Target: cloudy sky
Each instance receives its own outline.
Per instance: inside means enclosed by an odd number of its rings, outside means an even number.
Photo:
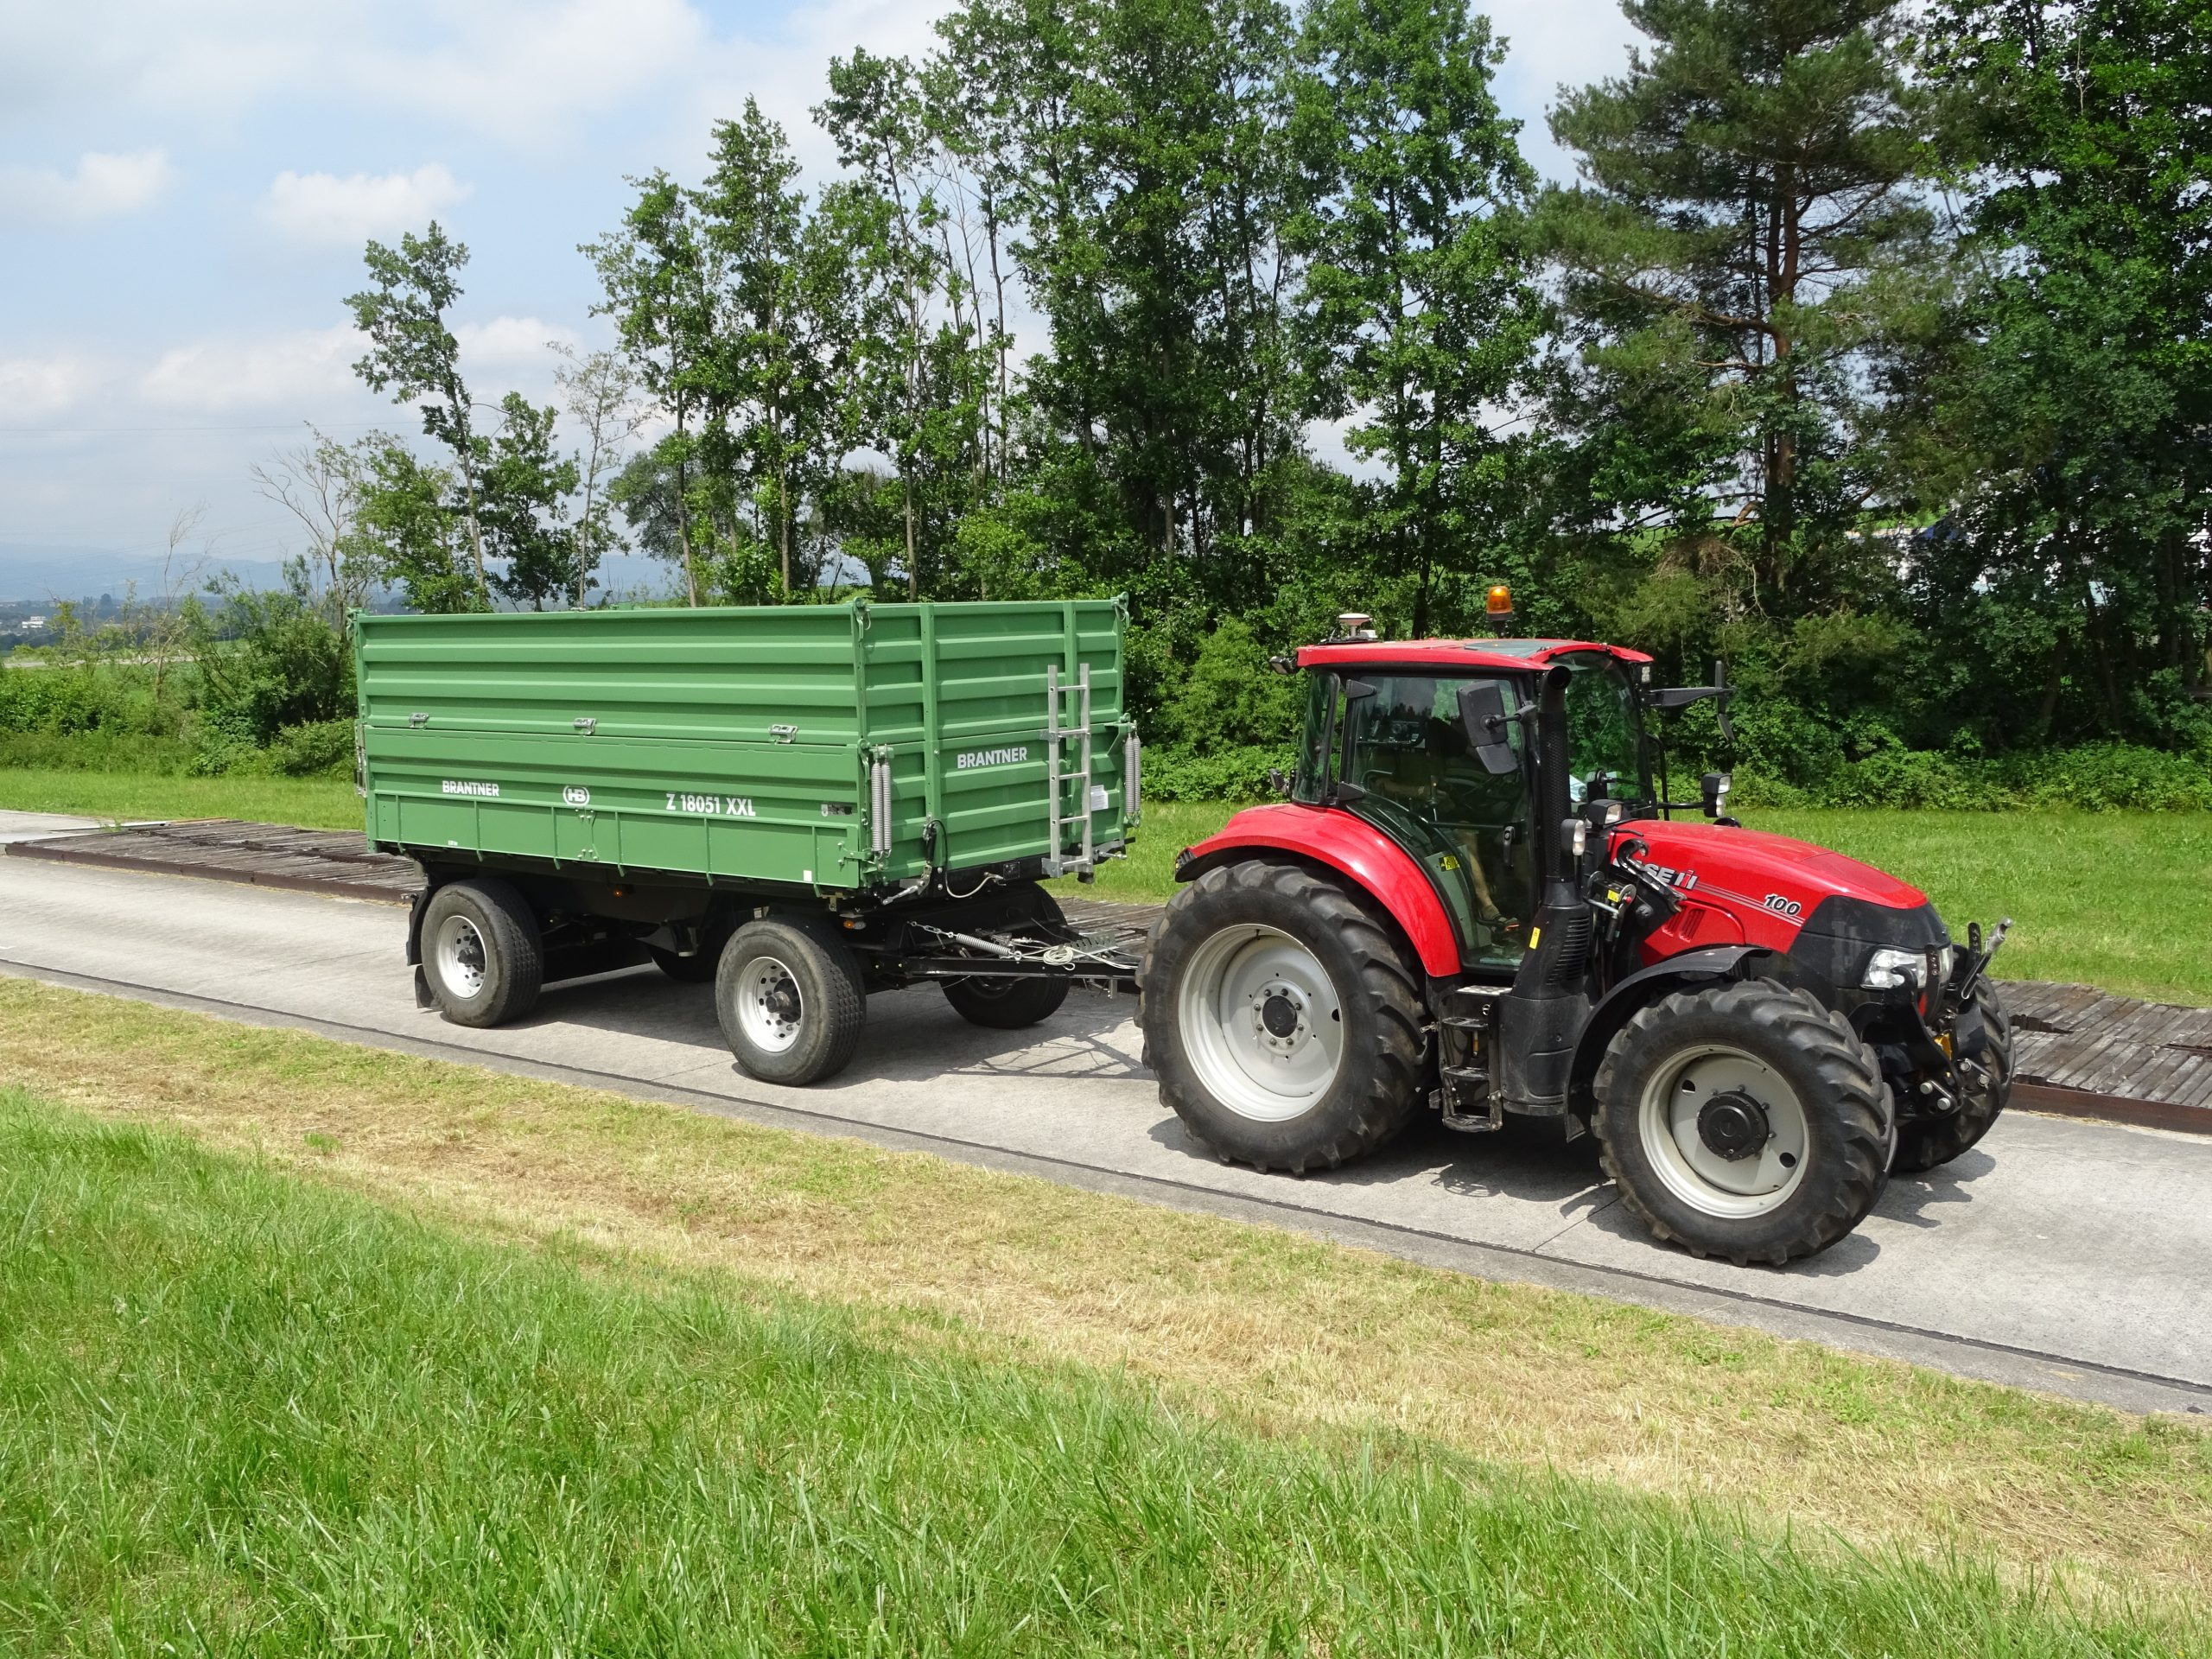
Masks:
[[[414,423],[355,385],[341,296],[359,285],[361,243],[441,219],[474,253],[456,321],[472,386],[492,400],[510,388],[550,395],[549,340],[603,344],[589,270],[575,246],[613,226],[626,201],[623,176],[659,166],[696,175],[711,123],[753,96],[785,124],[810,165],[830,162],[807,120],[828,58],[861,43],[880,54],[924,50],[935,0],[32,0],[0,7],[0,591],[8,565],[81,549],[88,583],[113,554],[156,551],[181,508],[205,506],[199,538],[231,561],[277,559],[292,538],[281,515],[254,495],[248,469],[313,421],[338,435]],[[1492,15],[1513,48],[1500,90],[1540,168],[1561,171],[1541,118],[1557,86],[1617,72],[1630,35],[1612,0],[1498,0]]]

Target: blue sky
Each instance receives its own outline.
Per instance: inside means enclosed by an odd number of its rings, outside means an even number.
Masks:
[[[473,388],[491,401],[510,388],[550,397],[550,340],[600,345],[591,273],[575,247],[613,226],[626,200],[623,176],[661,166],[690,176],[703,159],[710,124],[753,96],[788,125],[802,158],[820,173],[831,160],[806,119],[829,58],[861,43],[879,53],[924,51],[938,3],[712,3],[669,0],[21,0],[0,9],[0,580],[22,548],[84,548],[88,583],[109,551],[156,552],[180,509],[205,508],[194,539],[220,560],[274,560],[296,540],[280,512],[255,495],[248,469],[314,421],[341,437],[413,421],[356,386],[341,296],[359,285],[361,243],[440,218],[473,250],[458,324]],[[1492,16],[1513,48],[1499,90],[1541,168],[1561,170],[1541,118],[1557,86],[1618,72],[1631,35],[1612,0],[1501,0]]]

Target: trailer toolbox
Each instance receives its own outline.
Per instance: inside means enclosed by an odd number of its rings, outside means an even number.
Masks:
[[[1139,746],[1123,702],[1123,605],[1115,599],[1050,601],[623,609],[437,616],[361,614],[356,618],[359,776],[370,842],[446,865],[515,860],[601,878],[663,873],[745,886],[862,890],[964,869],[1022,866],[1039,874],[1082,874],[1122,847],[1139,813]]]

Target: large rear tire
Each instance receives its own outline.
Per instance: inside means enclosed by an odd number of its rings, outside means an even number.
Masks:
[[[968,1022],[988,1029],[1013,1030],[1028,1028],[1053,1015],[1065,1001],[1071,983],[1068,976],[979,976],[940,982],[949,1004]],[[1017,935],[1029,936],[1027,924],[1035,924],[1034,936],[1048,943],[1058,941],[1065,932],[1065,915],[1052,893],[1033,885],[1013,899],[1023,918],[1010,930]]]
[[[421,930],[423,964],[428,986],[444,1018],[454,1024],[479,1028],[496,1027],[522,1017],[534,1006],[542,988],[545,963],[538,920],[519,893],[507,882],[485,878],[454,881],[437,888],[425,905]]]
[[[715,982],[715,1005],[720,1025],[741,1069],[756,1078],[795,1087],[815,1083],[842,1071],[855,1053],[865,1023],[866,999],[861,969],[850,949],[826,930],[791,918],[751,920],[735,931],[722,951]]]
[[[1747,980],[1670,995],[1639,1012],[1613,1040],[1594,1080],[1602,1159],[1626,1206],[1658,1237],[1696,1254],[1779,1266],[1827,1248],[1855,1228],[1883,1192],[1894,1120],[1876,1055],[1844,1020],[1803,991],[1769,980]]]
[[[2009,1020],[1994,987],[1985,978],[1977,984],[1974,1001],[1983,1020],[1988,1041],[1978,1062],[1986,1081],[1964,1091],[1958,1109],[1945,1117],[1909,1120],[1900,1122],[1894,1172],[1914,1174],[1948,1163],[1974,1146],[1985,1135],[2008,1103],[2013,1072],[2012,1039]]]
[[[1401,944],[1339,885],[1302,867],[1255,860],[1213,868],[1178,893],[1150,942],[1139,973],[1140,1022],[1162,1102],[1224,1160],[1298,1173],[1335,1166],[1376,1149],[1399,1132],[1417,1109],[1426,1056],[1421,981]]]

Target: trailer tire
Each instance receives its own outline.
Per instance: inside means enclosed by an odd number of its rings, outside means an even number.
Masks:
[[[488,878],[469,878],[438,887],[424,905],[421,932],[423,964],[432,998],[448,1022],[479,1028],[499,1027],[524,1015],[534,1006],[543,983],[544,957],[538,921],[521,894],[507,882]]]
[[[734,931],[721,952],[715,978],[715,1007],[721,1027],[741,1069],[756,1079],[799,1087],[831,1077],[850,1063],[865,1025],[866,995],[860,965],[849,947],[826,928],[803,918],[773,918],[749,921]]]
[[[1627,1208],[1657,1237],[1700,1255],[1778,1266],[1825,1249],[1853,1230],[1884,1192],[1895,1118],[1876,1055],[1845,1020],[1802,990],[1756,978],[1672,994],[1640,1010],[1611,1043],[1594,1082],[1601,1160]]]
[[[1160,1096],[1198,1140],[1224,1159],[1296,1173],[1335,1167],[1380,1147],[1402,1129],[1418,1108],[1427,1055],[1421,979],[1400,941],[1342,885],[1303,866],[1254,859],[1209,869],[1175,895],[1149,943],[1137,979],[1145,1055],[1160,1078]]]
[[[1989,1041],[1982,1059],[1989,1080],[1986,1085],[1964,1093],[1958,1109],[1945,1117],[1902,1121],[1893,1168],[1898,1173],[1918,1173],[1950,1162],[1974,1146],[1987,1132],[2008,1103],[2013,1070],[2012,1031],[1999,997],[1986,978],[1976,985],[1974,1001],[1984,1021]]]
[[[939,982],[949,1003],[968,1022],[987,1029],[1015,1030],[1033,1027],[1058,1012],[1066,999],[1072,981],[1064,974],[1047,976],[979,976]],[[1026,923],[1035,923],[1037,933],[1047,943],[1058,943],[1065,931],[1065,916],[1054,896],[1045,888],[1033,886],[1012,897],[1022,917],[1010,931],[1020,934]]]

